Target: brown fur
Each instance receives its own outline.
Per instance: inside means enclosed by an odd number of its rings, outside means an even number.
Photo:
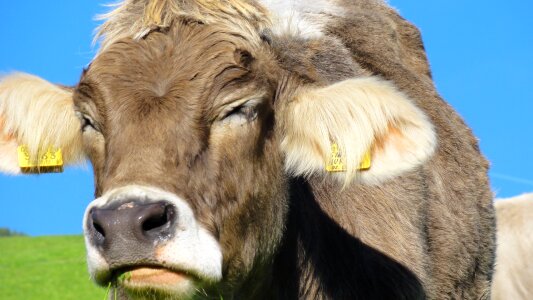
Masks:
[[[188,18],[209,24],[222,22],[227,26],[240,29],[241,33],[245,30],[253,31],[267,27],[269,20],[267,11],[263,8],[247,1],[238,0],[228,1],[198,0],[183,0],[179,1],[167,0],[157,0],[145,1],[127,0],[118,4],[116,9],[99,17],[106,21],[99,28],[96,38],[102,38],[102,51],[121,38],[130,37],[140,39],[151,31],[169,28],[176,17]],[[241,20],[246,22],[239,22]]]
[[[418,30],[379,0],[338,1],[345,14],[326,17],[325,36],[312,39],[269,33],[269,16],[256,2],[208,6],[211,1],[131,1],[110,14],[100,33],[104,38],[103,48],[83,76],[74,93],[75,109],[93,121],[83,132],[84,144],[95,170],[97,196],[115,188],[131,184],[154,186],[178,195],[192,207],[196,218],[219,241],[223,255],[223,281],[204,286],[208,296],[237,299],[488,299],[494,256],[494,215],[487,175],[488,163],[480,153],[477,141],[463,121],[438,95],[433,85],[428,64]],[[344,186],[326,173],[309,174],[306,178],[292,177],[284,171],[284,154],[279,146],[287,130],[283,116],[290,112],[288,103],[306,89],[327,86],[346,79],[373,75],[388,80],[426,114],[435,128],[438,144],[432,156],[420,166],[377,184],[364,184],[354,181]],[[247,99],[256,101],[253,113],[231,106]]]
[[[425,232],[429,237],[428,251],[432,265],[429,269],[429,275],[433,278],[428,293],[431,298],[475,298],[488,294],[488,287],[491,277],[494,248],[494,221],[492,203],[492,195],[488,187],[487,173],[488,163],[479,153],[478,143],[463,121],[437,94],[431,82],[429,70],[418,31],[410,24],[385,7],[376,7],[370,4],[345,4],[352,7],[353,14],[330,26],[332,34],[338,35],[351,50],[356,61],[372,71],[392,81],[415,100],[417,105],[425,111],[435,124],[438,136],[439,146],[436,154],[424,167],[422,173],[424,178],[417,183],[428,188],[419,189],[419,199],[424,199],[427,206],[423,214],[427,220]],[[484,255],[464,256],[460,253],[487,253]],[[477,279],[468,286],[464,286],[473,275]],[[390,191],[398,195],[399,184]],[[397,246],[389,245],[392,249]]]

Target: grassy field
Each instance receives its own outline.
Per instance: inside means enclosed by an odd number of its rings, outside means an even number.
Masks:
[[[82,236],[56,236],[52,237],[0,237],[0,299],[4,300],[61,299],[74,299],[78,300],[89,299],[105,299],[106,291],[97,287],[90,281],[86,266],[84,242]]]

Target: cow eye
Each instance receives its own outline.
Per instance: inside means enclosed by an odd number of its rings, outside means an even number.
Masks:
[[[241,125],[241,124],[248,123],[253,121],[257,118],[258,112],[257,108],[258,102],[253,100],[245,103],[241,105],[234,107],[230,107],[225,113],[222,119],[223,122],[226,123]]]
[[[254,120],[257,116],[257,112],[256,107],[252,106],[247,106],[243,105],[243,106],[238,107],[231,111],[226,117],[226,119],[229,118],[235,117],[240,118],[244,118],[248,121],[250,121]]]
[[[89,129],[90,130],[96,130],[93,119],[89,116],[85,114],[78,112],[76,114],[80,120],[81,124],[81,128],[82,132],[84,132]]]

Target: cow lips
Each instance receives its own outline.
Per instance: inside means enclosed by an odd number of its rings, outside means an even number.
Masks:
[[[145,268],[140,268],[130,272],[128,282],[132,284],[155,285],[173,285],[187,279],[186,275],[170,271],[165,269]]]

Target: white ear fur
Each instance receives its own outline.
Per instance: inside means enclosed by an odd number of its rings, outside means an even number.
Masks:
[[[18,145],[12,137],[8,136],[2,136],[2,133],[0,133],[0,172],[12,174],[16,174],[20,173],[20,169],[16,159],[18,159],[17,154],[17,149]]]
[[[345,184],[355,179],[365,183],[375,184],[417,167],[433,154],[437,141],[433,126],[426,115],[404,94],[391,83],[375,77],[365,77],[346,80],[323,88],[315,88],[302,91],[289,104],[282,117],[285,134],[281,146],[286,155],[286,170],[293,175],[306,176],[319,172],[325,174],[330,155],[332,142],[337,144],[344,159],[346,171],[333,174]],[[364,155],[371,150],[372,160],[370,170],[360,171],[359,167]]]
[[[31,156],[35,157],[44,152],[50,147],[60,147],[63,153],[63,159],[66,164],[81,160],[83,156],[82,143],[80,131],[80,123],[74,112],[73,105],[72,92],[65,88],[61,88],[35,76],[26,74],[17,73],[0,79],[0,158],[0,172],[19,173],[16,150],[17,145],[27,145]]]

